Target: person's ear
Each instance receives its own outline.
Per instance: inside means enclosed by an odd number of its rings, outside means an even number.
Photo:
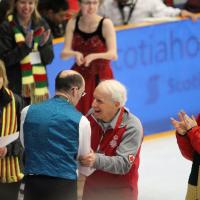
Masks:
[[[73,87],[71,90],[71,94],[74,98],[77,94],[78,92],[78,87]]]
[[[119,108],[120,106],[120,102],[116,101],[114,102],[115,106],[115,107]]]

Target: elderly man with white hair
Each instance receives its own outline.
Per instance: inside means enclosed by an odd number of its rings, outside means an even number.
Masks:
[[[125,105],[127,92],[125,87],[119,82],[115,80],[106,80],[101,82],[96,88],[94,92],[94,99],[92,105],[92,109],[89,111],[88,118],[90,122],[92,131],[91,140],[92,151],[86,156],[81,157],[80,161],[82,165],[92,167],[95,169],[94,173],[87,177],[84,188],[83,195],[83,200],[132,200],[136,200],[138,192],[137,186],[140,148],[143,136],[143,129],[139,119],[128,111],[124,106]]]

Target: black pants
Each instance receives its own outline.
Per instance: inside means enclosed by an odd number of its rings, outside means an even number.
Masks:
[[[59,178],[52,177],[48,176],[38,175],[29,175],[25,177],[25,185],[24,196],[24,200],[77,200],[77,181],[75,180],[70,180]]]
[[[21,182],[17,182],[13,183],[0,183],[0,200],[17,200],[18,198],[18,196],[20,185]]]

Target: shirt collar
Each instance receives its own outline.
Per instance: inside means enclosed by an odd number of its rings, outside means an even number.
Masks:
[[[121,109],[119,109],[112,120],[109,122],[104,122],[101,120],[97,120],[97,121],[99,124],[103,129],[105,131],[109,129],[114,129],[116,125],[120,112]]]

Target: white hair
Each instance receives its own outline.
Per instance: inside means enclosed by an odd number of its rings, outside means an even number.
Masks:
[[[103,88],[104,90],[110,94],[111,94],[111,96],[112,100],[120,103],[120,107],[124,106],[127,100],[127,90],[125,86],[123,84],[116,80],[112,79],[110,80],[105,80],[100,82],[98,86],[99,88],[99,86]]]

